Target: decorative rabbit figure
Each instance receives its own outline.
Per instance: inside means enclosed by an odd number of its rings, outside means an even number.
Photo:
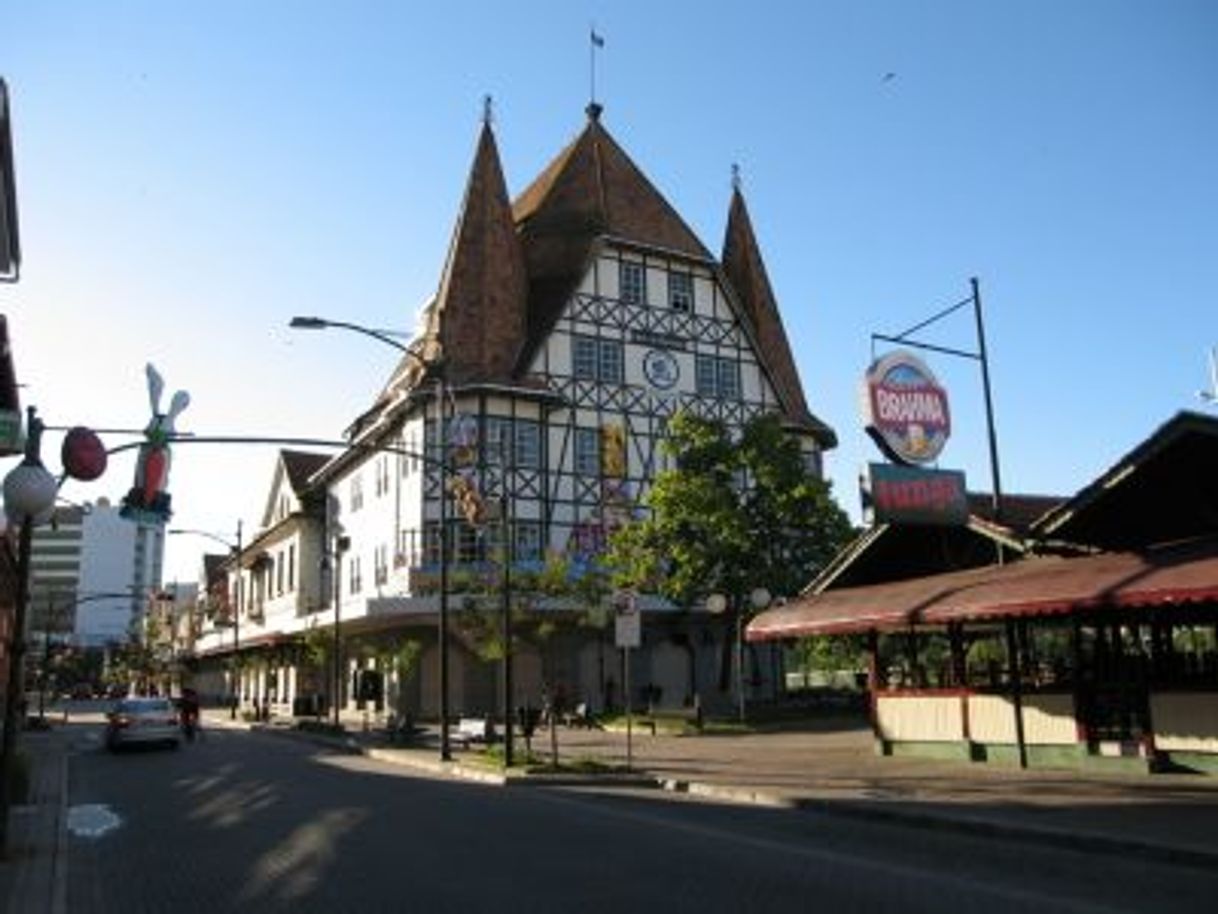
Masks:
[[[123,501],[122,516],[165,523],[170,515],[170,496],[167,490],[171,458],[169,443],[174,431],[176,418],[189,406],[190,399],[187,391],[178,391],[172,397],[168,412],[160,412],[160,401],[164,386],[163,379],[150,362],[146,367],[147,380],[152,417],[144,432],[146,441],[140,448],[136,464],[134,485]]]

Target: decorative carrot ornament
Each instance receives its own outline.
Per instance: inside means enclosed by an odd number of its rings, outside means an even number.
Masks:
[[[146,367],[147,381],[152,413],[152,418],[144,431],[146,442],[140,447],[136,463],[134,484],[123,501],[121,515],[129,519],[153,523],[166,523],[171,515],[168,482],[171,463],[170,440],[174,432],[176,418],[189,406],[190,398],[186,391],[178,391],[172,397],[168,412],[160,412],[160,402],[164,387],[163,379],[150,362]]]

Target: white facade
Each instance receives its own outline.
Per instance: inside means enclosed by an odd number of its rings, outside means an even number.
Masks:
[[[109,642],[126,640],[133,624],[142,612],[148,592],[159,588],[164,548],[164,530],[158,527],[137,524],[120,516],[118,508],[102,498],[83,515],[78,589],[73,630],[75,640],[85,646],[100,646]]]

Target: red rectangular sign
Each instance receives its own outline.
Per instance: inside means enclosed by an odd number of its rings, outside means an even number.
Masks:
[[[869,502],[875,521],[883,523],[955,526],[967,523],[968,507],[964,473],[959,471],[933,470],[886,464],[870,464],[867,490],[864,495],[865,505]]]

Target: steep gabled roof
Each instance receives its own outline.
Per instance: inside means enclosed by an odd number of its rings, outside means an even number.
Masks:
[[[1163,542],[1213,534],[1218,528],[1218,418],[1182,410],[1119,460],[1113,467],[1034,524],[1031,531],[1041,538],[1108,549],[1137,549]]]
[[[483,127],[436,298],[430,307],[422,352],[424,359],[432,357],[438,348],[444,357],[448,383],[458,384],[469,381],[503,383],[511,379],[516,360],[524,344],[528,301],[528,276],[512,213],[493,131],[488,121]]]
[[[722,257],[723,271],[751,323],[760,351],[758,355],[770,378],[789,421],[812,430],[824,447],[836,446],[836,437],[831,428],[811,414],[806,403],[796,366],[743,196],[737,186],[733,191],[725,234]]]
[[[291,450],[284,450],[280,451],[282,461],[289,483],[297,497],[303,497],[306,491],[309,478],[315,473],[330,459],[330,455],[320,453]]]
[[[262,526],[270,528],[275,512],[277,494],[280,490],[282,480],[286,479],[293,492],[303,506],[309,499],[310,492],[309,479],[330,461],[330,456],[326,454],[285,449],[281,449],[274,470],[271,484],[267,491],[265,504],[262,517]]]
[[[549,332],[586,270],[597,239],[606,237],[713,263],[713,257],[685,222],[600,123],[601,107],[590,104],[586,127],[517,198],[512,207],[528,265],[530,310],[527,345],[517,366],[522,369]]]

